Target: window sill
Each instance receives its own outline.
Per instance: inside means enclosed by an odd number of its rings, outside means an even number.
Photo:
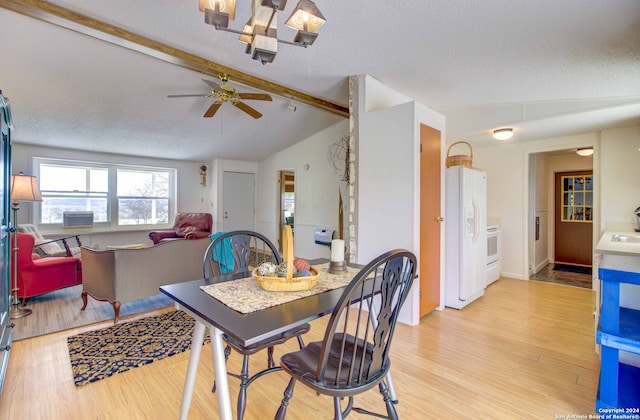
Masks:
[[[100,228],[102,227],[82,228],[71,228],[65,229],[61,228],[45,230],[41,228],[40,229],[41,234],[46,237],[65,236],[79,236],[97,234],[117,234],[139,232],[149,232],[155,230],[170,230],[172,226],[146,226],[148,227],[114,228],[108,227]]]

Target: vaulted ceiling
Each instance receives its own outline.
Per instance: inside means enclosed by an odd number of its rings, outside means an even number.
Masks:
[[[369,74],[394,89],[447,116],[447,142],[464,139],[480,146],[491,143],[491,130],[505,125],[516,129],[512,143],[591,132],[609,128],[640,125],[640,2],[634,0],[605,1],[555,0],[456,2],[448,0],[405,0],[401,2],[341,1],[315,0],[327,20],[314,44],[306,49],[279,43],[275,62],[263,65],[246,54],[236,35],[219,31],[205,23],[196,0],[112,0],[100,2],[79,1],[0,0],[0,33],[3,47],[0,57],[0,88],[10,100],[15,124],[14,142],[104,152],[194,160],[221,158],[257,161],[347,117],[349,75]],[[202,117],[214,99],[204,97],[166,98],[178,94],[209,94],[211,89],[202,79],[214,80],[221,71],[229,74],[232,85],[240,92],[270,92],[274,101],[245,101],[264,115],[256,120],[230,104],[224,104],[212,119]],[[229,25],[238,30],[250,16],[250,0],[237,0],[236,20]],[[282,25],[297,2],[291,0],[279,20],[278,37],[292,40],[293,32]]]

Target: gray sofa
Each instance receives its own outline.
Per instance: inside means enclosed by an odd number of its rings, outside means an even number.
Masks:
[[[100,301],[107,301],[112,304],[115,312],[114,323],[118,321],[121,304],[152,296],[160,293],[159,286],[199,279],[203,278],[203,258],[205,250],[210,243],[209,237],[204,239],[170,241],[146,248],[132,249],[97,250],[81,246],[83,282],[83,305],[82,310],[86,309],[88,296]]]

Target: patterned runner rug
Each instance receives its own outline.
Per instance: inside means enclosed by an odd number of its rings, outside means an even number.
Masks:
[[[172,311],[159,316],[150,317],[68,337],[68,346],[75,386],[80,386],[106,378],[111,376],[185,351],[190,349],[195,321],[183,311]],[[209,341],[208,332],[205,343]]]

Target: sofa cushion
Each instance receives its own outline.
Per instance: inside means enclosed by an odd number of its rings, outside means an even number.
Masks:
[[[35,241],[36,251],[39,247],[45,254],[52,255],[62,253],[66,254],[65,249],[55,242],[51,242],[48,240],[36,240]]]

